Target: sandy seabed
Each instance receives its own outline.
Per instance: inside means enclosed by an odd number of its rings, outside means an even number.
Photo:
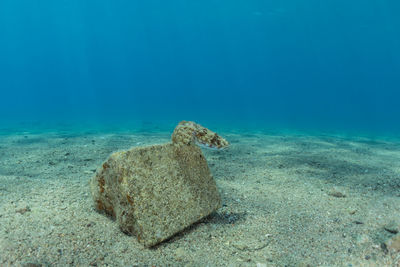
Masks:
[[[400,141],[391,139],[298,133],[260,132],[219,132],[231,142],[230,149],[223,151],[203,150],[223,199],[223,207],[215,213],[152,249],[145,249],[135,238],[121,232],[116,222],[94,210],[88,184],[95,171],[112,152],[133,147],[168,142],[171,132],[94,132],[50,131],[39,133],[25,132],[1,133],[0,141],[0,266],[229,266],[400,266],[400,255],[387,250],[383,243],[395,234],[389,230],[400,226]]]

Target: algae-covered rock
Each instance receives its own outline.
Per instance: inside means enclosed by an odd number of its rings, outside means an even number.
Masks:
[[[96,209],[104,212],[115,218],[123,231],[137,236],[138,240],[147,247],[155,245],[187,227],[204,217],[210,214],[221,206],[221,200],[215,183],[201,149],[194,144],[198,141],[195,133],[191,132],[184,139],[176,138],[170,143],[145,147],[138,147],[114,153],[105,161],[90,182],[92,193]],[[192,122],[182,122],[177,127],[189,124],[194,125],[201,131],[206,128]],[[229,142],[218,136],[221,140],[215,142],[227,146]],[[193,140],[189,142],[184,142],[180,140],[186,140],[192,136]],[[186,136],[179,130],[181,136]]]

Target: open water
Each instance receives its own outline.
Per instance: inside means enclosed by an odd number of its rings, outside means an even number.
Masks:
[[[1,0],[0,5],[0,120],[4,127],[11,123],[76,123],[92,122],[107,124],[134,121],[175,123],[183,119],[207,123],[222,124],[232,127],[293,128],[350,131],[373,133],[395,134],[399,132],[400,58],[400,2],[387,0],[379,1],[368,0],[302,1],[291,0],[275,1],[231,1],[221,0],[187,1],[180,0],[172,1],[47,1]]]

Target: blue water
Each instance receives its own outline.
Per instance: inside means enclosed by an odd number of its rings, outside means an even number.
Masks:
[[[297,127],[399,133],[400,97],[400,2],[387,0],[325,0],[296,1],[292,0],[269,1],[261,0],[146,1],[18,0],[0,0],[0,119],[2,123],[22,121],[55,122],[97,121],[101,122],[138,120],[149,121],[178,121],[182,119],[193,120],[203,123],[209,121],[226,123],[236,126],[244,125]]]

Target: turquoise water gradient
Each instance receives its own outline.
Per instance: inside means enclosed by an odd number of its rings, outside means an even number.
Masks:
[[[150,121],[190,119],[200,121],[223,121],[238,125],[244,122],[260,125],[282,125],[290,127],[337,128],[358,130],[400,132],[399,122],[400,108],[400,1],[363,0],[257,1],[241,0],[169,1],[41,0],[0,0],[0,121],[87,121],[146,120]]]

